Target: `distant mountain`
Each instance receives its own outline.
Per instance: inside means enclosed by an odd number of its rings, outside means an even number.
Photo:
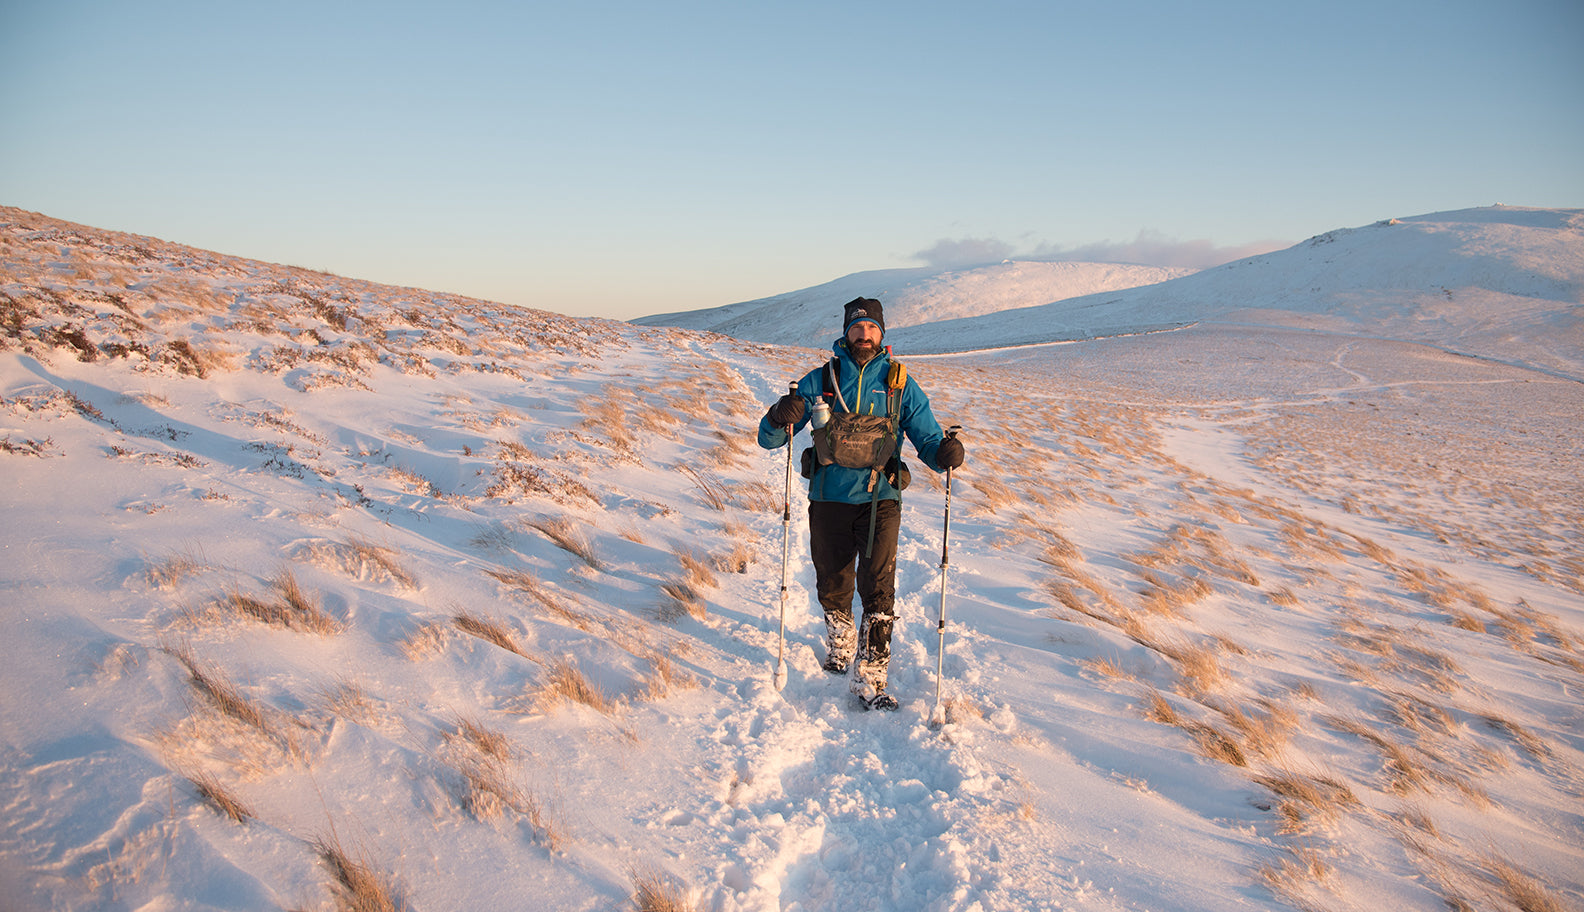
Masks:
[[[1245,323],[1369,335],[1430,344],[1460,353],[1530,365],[1584,379],[1584,209],[1537,209],[1496,206],[1382,221],[1369,226],[1328,232],[1282,251],[1245,259],[1157,285],[1072,298],[1050,304],[901,329],[887,335],[901,352],[943,352],[1078,339],[1163,329],[1198,322]]]
[[[881,299],[889,330],[1047,304],[1064,299],[1149,285],[1192,274],[1192,269],[1105,263],[1008,261],[997,264],[945,271],[929,267],[858,272],[824,284],[771,297],[709,309],[643,317],[630,321],[636,324],[712,331],[751,341],[825,348],[840,334],[842,305],[858,296]]]

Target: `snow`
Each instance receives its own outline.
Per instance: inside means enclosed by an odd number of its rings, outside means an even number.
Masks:
[[[888,331],[954,319],[968,319],[1003,310],[1024,308],[1075,297],[1155,284],[1193,273],[1193,269],[1110,263],[1008,261],[976,267],[944,270],[924,267],[861,272],[813,287],[753,301],[688,312],[649,316],[633,320],[634,324],[710,331],[757,342],[824,348],[841,333],[842,305],[860,296],[881,299]]]
[[[892,685],[899,712],[863,713],[825,672],[800,491],[795,488],[787,686],[775,689],[785,455],[752,444],[761,409],[821,352],[688,330],[584,320],[219,256],[5,209],[0,223],[0,464],[4,470],[0,576],[0,891],[7,909],[235,910],[347,908],[317,845],[339,846],[408,910],[626,908],[641,882],[668,886],[698,910],[1124,910],[1578,908],[1584,904],[1584,486],[1580,452],[1584,212],[1478,209],[1336,232],[1278,253],[1142,288],[889,334],[944,422],[964,424],[969,463],[952,478],[950,565],[941,581],[944,481],[918,469],[904,506]],[[253,619],[238,604],[282,605],[288,577],[333,625],[325,633]],[[945,726],[931,728],[941,605],[946,607]],[[551,694],[569,678],[603,694],[604,710]],[[201,795],[203,782],[247,807],[238,823]]]

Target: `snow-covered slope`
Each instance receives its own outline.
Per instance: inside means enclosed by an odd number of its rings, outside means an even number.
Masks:
[[[1537,371],[1369,337],[1362,307],[1339,333],[1224,324],[1090,343],[909,359],[942,420],[965,425],[969,462],[953,477],[949,574],[941,567],[946,485],[921,467],[904,505],[892,678],[900,712],[868,715],[824,672],[800,485],[782,526],[786,453],[757,450],[752,431],[765,405],[820,353],[534,311],[253,262],[0,210],[0,906],[12,910],[442,910],[671,908],[733,912],[1120,910],[1571,909],[1584,904],[1584,457],[1584,385]],[[774,689],[784,528],[792,534],[786,689]],[[1514,288],[1509,244],[1478,287]],[[939,731],[928,725],[938,682],[950,714]],[[1457,245],[1442,254],[1446,274],[1466,267]],[[1538,250],[1528,272],[1557,271]]]
[[[882,300],[889,330],[1043,304],[1062,299],[1152,284],[1193,273],[1191,269],[1102,263],[1011,261],[998,264],[948,271],[931,268],[895,269],[857,273],[821,285],[757,300],[697,311],[650,316],[632,320],[634,324],[711,331],[751,341],[825,349],[841,333],[842,305],[859,296]]]
[[[1075,298],[1041,306],[909,328],[894,333],[890,341],[902,352],[953,351],[1149,331],[1205,321],[1266,325],[1362,334],[1431,344],[1453,351],[1538,366],[1584,379],[1584,211],[1497,206],[1384,221],[1360,228],[1332,231],[1283,251],[1242,260],[1154,286]]]

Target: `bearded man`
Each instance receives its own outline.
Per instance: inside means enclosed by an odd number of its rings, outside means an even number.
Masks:
[[[907,437],[922,463],[940,474],[962,465],[965,453],[961,441],[944,435],[925,393],[882,346],[885,329],[882,305],[877,299],[859,297],[844,306],[843,336],[833,342],[833,360],[801,378],[795,390],[773,404],[759,423],[758,442],[765,450],[782,448],[816,413],[815,404],[828,405],[833,413],[829,428],[854,424],[840,416],[883,416],[889,419],[892,452],[884,465],[831,461],[828,429],[815,430],[817,455],[805,453],[805,475],[809,480],[809,529],[817,595],[826,623],[826,657],[823,666],[828,673],[851,676],[850,689],[868,709],[896,710],[898,701],[887,691],[894,611],[896,561],[901,491],[907,484],[907,470],[900,460],[900,439]],[[862,606],[861,626],[855,626],[853,604],[855,589]]]

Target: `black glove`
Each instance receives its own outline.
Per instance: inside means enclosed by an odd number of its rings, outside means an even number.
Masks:
[[[801,396],[794,394],[784,396],[771,406],[767,413],[767,419],[771,425],[779,427],[794,425],[802,418],[805,410],[805,403]]]
[[[965,457],[965,450],[961,441],[954,437],[949,437],[942,440],[937,449],[935,458],[938,466],[941,470],[954,469],[962,465]]]

